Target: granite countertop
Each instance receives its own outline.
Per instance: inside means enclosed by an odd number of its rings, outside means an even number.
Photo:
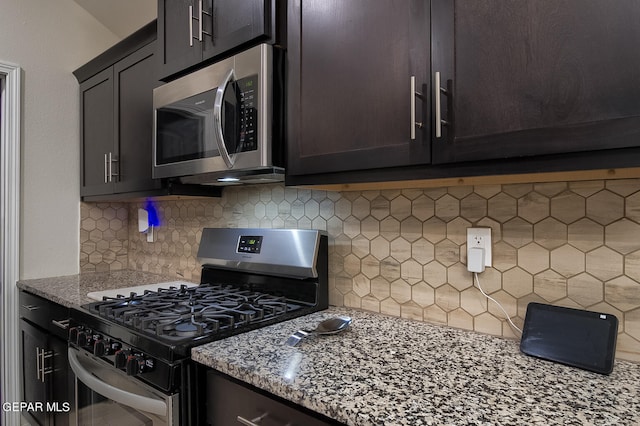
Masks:
[[[17,286],[21,289],[42,297],[67,307],[75,308],[94,301],[86,296],[90,292],[122,288],[140,285],[168,282],[183,281],[178,278],[138,271],[125,270],[121,271],[86,273],[76,275],[18,281]]]
[[[520,353],[517,341],[366,312],[334,307],[327,310],[204,345],[192,349],[192,359],[240,380],[349,425],[512,425],[521,424],[544,425],[552,424],[575,425],[640,425],[640,365],[624,361],[616,361],[612,375],[606,376],[529,357]],[[282,345],[289,335],[300,328],[312,328],[321,320],[335,315],[348,315],[354,318],[351,328],[341,334],[311,338],[292,348]]]

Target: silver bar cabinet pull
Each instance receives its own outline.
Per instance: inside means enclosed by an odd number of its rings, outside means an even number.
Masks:
[[[265,413],[251,420],[245,419],[245,418],[241,416],[237,416],[237,422],[243,425],[248,426],[260,426],[260,422],[265,418],[268,416],[268,412],[265,412]]]
[[[422,93],[417,91],[416,90],[416,80],[415,76],[411,76],[410,81],[410,121],[411,119],[410,128],[410,139],[415,141],[416,137],[416,125],[419,129],[423,129],[423,122],[416,122],[416,96],[422,98]]]
[[[189,4],[188,8],[189,26],[189,43],[190,47],[193,47],[193,25],[192,27],[193,21],[193,6]]]
[[[59,320],[61,321],[53,320],[52,318],[51,323],[54,325],[64,330],[66,330],[69,328],[69,324],[70,320]]]
[[[442,119],[441,106],[441,94],[447,95],[447,90],[441,87],[441,76],[440,72],[435,72],[435,80],[434,84],[435,98],[435,137],[439,139],[442,135],[442,126],[445,125],[445,126],[449,124],[447,121]]]
[[[104,182],[105,184],[108,183],[108,157],[106,153],[104,155]]]

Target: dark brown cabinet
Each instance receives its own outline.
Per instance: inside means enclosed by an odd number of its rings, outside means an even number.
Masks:
[[[442,136],[433,140],[433,163],[445,163],[613,149],[640,146],[640,52],[640,3],[635,0],[622,0],[612,3],[606,0],[523,0],[515,1],[493,0],[432,0],[434,29],[433,42],[444,47],[433,55],[432,70],[441,74],[442,87],[448,91],[441,96],[442,119],[449,123],[443,127]]]
[[[367,0],[334,1],[322,0],[296,0],[288,3],[288,78],[288,153],[287,176],[295,176],[430,163],[430,108],[428,91],[430,87],[430,3],[424,0],[371,2]]]
[[[143,44],[110,66],[80,83],[81,181],[81,196],[85,197],[146,191],[160,188],[161,182],[152,178],[153,98],[153,89],[161,83],[156,79],[155,42]]]
[[[35,404],[42,404],[40,408],[26,412],[33,424],[43,426],[68,425],[70,421],[70,415],[74,403],[73,380],[68,363],[67,354],[66,329],[68,322],[68,309],[61,306],[25,292],[20,292],[20,328],[21,356],[23,373],[22,378],[22,401]]]
[[[246,46],[271,39],[275,33],[275,0],[158,0],[158,36],[159,42],[158,51],[163,79],[182,72],[202,62],[242,46]]]

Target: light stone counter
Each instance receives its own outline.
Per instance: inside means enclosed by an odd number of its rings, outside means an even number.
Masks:
[[[349,425],[550,425],[640,425],[640,365],[617,360],[612,375],[605,376],[529,357],[520,353],[517,341],[342,308],[331,309],[239,335],[192,349],[192,359],[259,388]],[[321,320],[337,314],[352,316],[354,320],[351,329],[339,335],[315,337],[302,342],[295,348],[285,347],[282,342],[298,328],[312,328]]]
[[[176,278],[144,272],[124,270],[111,272],[87,273],[75,275],[18,281],[17,286],[21,289],[42,297],[67,307],[75,308],[94,301],[87,297],[88,293],[96,291],[115,289],[141,285],[177,281],[181,280]]]

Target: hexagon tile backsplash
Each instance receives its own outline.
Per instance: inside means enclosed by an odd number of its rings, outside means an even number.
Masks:
[[[326,230],[330,237],[330,303],[513,338],[513,333],[496,306],[486,300],[474,286],[472,276],[466,269],[466,228],[473,226],[492,227],[494,265],[479,276],[483,289],[502,304],[518,325],[522,324],[528,302],[535,301],[611,313],[619,317],[618,357],[640,361],[640,179],[526,184],[351,192],[328,192],[271,185],[226,188],[222,198],[181,200],[156,202],[161,225],[156,231],[156,242],[150,244],[137,230],[137,210],[143,204],[81,204],[81,272],[128,268],[173,275],[197,281],[201,272],[196,257],[202,227],[273,227],[312,228]]]

